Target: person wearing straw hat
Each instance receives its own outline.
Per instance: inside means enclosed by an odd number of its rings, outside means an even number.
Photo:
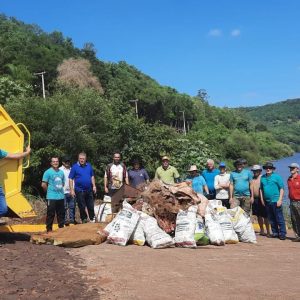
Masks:
[[[267,162],[263,167],[265,174],[261,178],[260,191],[262,204],[266,207],[267,214],[269,222],[271,226],[272,232],[272,238],[278,238],[281,240],[286,240],[286,229],[282,206],[282,202],[284,193],[284,186],[282,178],[276,173],[274,173],[275,167],[272,162]]]
[[[252,207],[252,211],[253,215],[257,216],[258,223],[260,228],[260,235],[265,236],[270,236],[270,228],[267,216],[266,208],[262,204],[260,197],[260,183],[261,179],[262,167],[259,165],[253,165],[252,169],[251,170],[253,173],[253,193],[254,201]],[[264,229],[264,225],[265,225],[267,233],[265,233]]]
[[[155,175],[155,179],[161,180],[163,183],[168,184],[174,184],[175,182],[179,182],[180,175],[179,174],[176,168],[170,165],[170,158],[167,156],[163,156],[162,159],[162,165],[156,169]]]
[[[205,191],[205,195],[209,193],[208,187],[204,178],[204,177],[199,174],[198,170],[196,165],[191,165],[189,171],[188,169],[189,175],[186,179],[186,181],[191,183],[192,188],[196,193],[203,194]]]
[[[291,218],[293,230],[295,234],[296,238],[292,240],[294,241],[292,242],[300,242],[300,183],[299,164],[295,163],[293,163],[289,165],[290,172],[291,174],[287,181],[289,190],[290,208]]]

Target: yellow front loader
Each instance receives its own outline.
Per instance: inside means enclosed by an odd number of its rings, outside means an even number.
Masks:
[[[23,179],[23,169],[29,167],[29,158],[26,158],[24,163],[22,159],[16,160],[4,159],[0,160],[0,184],[3,188],[6,198],[7,204],[9,209],[8,216],[22,218],[35,217],[36,215],[28,201],[21,193],[21,186]],[[22,132],[21,128],[25,131],[28,137],[28,144],[30,144],[30,134],[25,125],[21,123],[17,124],[13,121],[1,105],[0,106],[0,148],[10,153],[24,152],[24,133]]]

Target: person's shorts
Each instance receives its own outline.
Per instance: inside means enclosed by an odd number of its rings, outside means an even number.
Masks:
[[[254,203],[252,205],[252,214],[258,217],[260,217],[267,218],[267,214],[266,209],[262,204],[259,198],[255,198],[254,201]]]

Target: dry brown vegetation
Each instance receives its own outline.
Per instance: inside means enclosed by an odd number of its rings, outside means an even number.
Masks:
[[[92,74],[91,70],[91,65],[89,61],[85,59],[70,58],[65,60],[57,67],[58,73],[58,79],[57,77],[58,82],[62,84],[74,87],[85,88],[93,88],[103,94],[103,89],[97,77]]]

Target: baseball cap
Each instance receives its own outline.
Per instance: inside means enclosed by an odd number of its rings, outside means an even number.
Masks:
[[[162,162],[164,160],[168,160],[169,161],[170,160],[168,156],[163,156],[162,158]]]
[[[70,163],[71,159],[69,156],[63,156],[62,159],[63,162],[68,162],[69,161]]]
[[[219,165],[219,167],[226,167],[226,166],[225,162],[220,162]]]
[[[300,168],[299,164],[295,163],[292,163],[287,167],[292,168]]]

